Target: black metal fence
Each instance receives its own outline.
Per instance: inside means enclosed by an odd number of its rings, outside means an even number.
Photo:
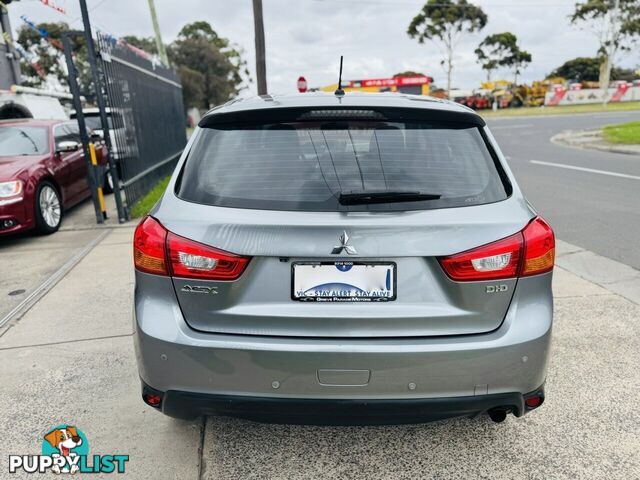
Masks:
[[[182,88],[178,77],[172,69],[160,63],[153,57],[112,37],[98,34],[99,62],[103,73],[107,99],[107,112],[110,119],[110,132],[113,155],[118,165],[118,171],[126,197],[127,214],[135,202],[147,193],[158,181],[171,173],[186,143],[186,121],[182,95]]]

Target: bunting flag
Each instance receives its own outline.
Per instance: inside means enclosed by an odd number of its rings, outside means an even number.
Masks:
[[[50,0],[40,0],[42,4],[51,8],[61,13],[66,15],[66,10],[62,7],[59,6],[55,3]]]
[[[64,50],[63,44],[60,40],[52,38],[47,30],[41,27],[38,27],[35,23],[30,20],[23,14],[20,18],[28,27],[35,31],[39,33],[40,36],[51,44],[51,45],[60,50]]]
[[[127,43],[123,40],[108,33],[99,32],[108,42],[113,44],[117,43],[124,46],[137,55],[150,61],[154,64],[162,64],[157,57],[157,55],[153,55],[141,49]],[[40,36],[56,48],[62,51],[64,50],[63,44],[60,40],[52,38],[49,33],[45,28],[39,27],[25,15],[21,15],[20,19],[31,29],[39,33]],[[49,4],[48,0],[41,0],[44,4]]]

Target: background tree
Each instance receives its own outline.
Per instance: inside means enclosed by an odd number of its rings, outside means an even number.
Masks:
[[[562,77],[570,81],[576,82],[589,81],[598,81],[600,73],[601,59],[597,57],[579,57],[567,61],[547,75],[547,78],[558,77]],[[611,80],[622,80],[631,81],[638,78],[633,69],[629,69],[613,67],[611,71]]]
[[[246,62],[243,58],[243,51],[227,39],[218,35],[213,29],[210,24],[204,21],[198,21],[193,23],[185,25],[180,32],[177,39],[170,45],[168,51],[170,62],[176,66],[183,84],[183,94],[187,108],[193,107],[204,108],[223,103],[234,97],[245,87],[243,77],[249,79],[249,73]]]
[[[517,78],[521,71],[527,64],[531,62],[532,58],[530,53],[520,49],[517,43],[517,38],[512,32],[504,32],[490,35],[483,40],[475,51],[482,68],[487,71],[487,81],[490,81],[491,72],[500,67],[506,67],[514,70],[514,84],[517,84]]]
[[[631,49],[634,45],[637,50],[637,38],[640,34],[640,2],[636,0],[588,0],[576,4],[574,13],[570,16],[571,23],[581,25],[592,32],[597,38],[599,43],[598,56],[600,61],[599,72],[599,80],[601,88],[607,88],[610,80],[608,67],[614,63],[616,55],[620,52]],[[614,8],[616,1],[619,1],[619,9]]]
[[[499,67],[504,59],[509,55],[512,48],[515,43],[515,36],[508,31],[503,33],[498,33],[487,36],[479,45],[475,52],[482,69],[487,72],[487,82],[491,81],[491,73]]]
[[[482,30],[486,25],[488,17],[480,7],[469,3],[465,0],[429,0],[412,20],[407,30],[409,37],[417,39],[420,44],[430,40],[444,47],[445,57],[441,62],[445,67],[447,74],[447,95],[451,91],[454,51],[461,37],[466,33],[472,33]]]
[[[512,54],[503,61],[502,65],[512,69],[514,73],[514,84],[517,85],[518,77],[522,70],[527,67],[532,60],[532,56],[528,51],[522,50],[516,45],[516,46]]]
[[[206,21],[198,21],[184,26],[175,41],[166,47],[170,62],[176,69],[182,84],[185,107],[207,109],[211,106],[223,103],[237,95],[245,86],[244,79],[249,79],[249,74],[242,50],[227,39],[219,36]],[[122,40],[151,54],[157,54],[157,46],[154,37],[123,36]]]
[[[422,73],[417,72],[409,70],[397,73],[392,76],[393,78],[408,77],[415,77],[424,76],[424,74]]]
[[[141,49],[151,54],[156,55],[158,54],[156,41],[154,37],[139,37],[132,35],[127,35],[120,38],[128,44]]]

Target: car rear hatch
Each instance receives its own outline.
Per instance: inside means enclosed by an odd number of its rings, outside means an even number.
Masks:
[[[292,337],[420,337],[487,333],[503,323],[517,279],[453,281],[440,264],[439,259],[508,237],[523,229],[534,216],[523,201],[511,196],[511,187],[480,126],[466,116],[460,120],[408,119],[407,113],[373,111],[354,113],[296,112],[285,119],[212,123],[199,131],[173,191],[167,194],[154,215],[169,233],[167,262],[172,266],[174,288],[185,319],[191,327],[202,332]],[[215,275],[215,269],[235,259],[224,257],[226,251],[249,260],[237,278]],[[216,258],[213,274],[199,275],[200,259]]]

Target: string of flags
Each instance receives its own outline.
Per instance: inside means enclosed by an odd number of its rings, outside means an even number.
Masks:
[[[20,19],[31,29],[39,33],[40,36],[47,41],[53,46],[58,49],[62,51],[63,49],[63,45],[61,41],[57,39],[52,38],[48,31],[44,27],[39,27],[33,22],[25,15],[21,15]]]
[[[125,47],[136,55],[151,62],[154,69],[156,65],[160,65],[161,61],[157,55],[153,55],[120,39],[109,33],[102,32],[98,31],[98,38],[111,47],[118,45]],[[12,42],[9,34],[6,31],[0,38],[0,44],[9,44],[13,46],[21,57],[25,59],[34,69],[39,76],[44,79],[46,74],[32,53],[28,52],[20,45],[16,42]],[[25,15],[21,15],[20,18],[27,27],[37,32],[41,38],[60,51],[64,50],[63,44],[60,40],[53,38],[46,28],[39,26]],[[65,9],[51,0],[39,0],[42,4],[55,10],[64,15],[68,15]],[[0,9],[8,10],[6,4],[0,0]]]
[[[109,33],[98,32],[102,39],[108,39],[108,41],[112,46],[117,44],[125,47],[138,56],[152,62],[154,69],[156,65],[161,63],[157,55],[153,55],[139,48],[129,44],[123,40]],[[51,37],[48,31],[44,27],[39,27],[25,15],[21,15],[21,20],[31,29],[39,33],[41,37],[47,41],[56,48],[63,51],[63,47],[62,42]],[[47,0],[40,0],[46,5],[51,6],[51,2]],[[66,10],[56,8],[57,11],[66,15]]]
[[[51,8],[61,13],[66,15],[66,10],[62,7],[61,7],[54,2],[50,0],[40,0],[42,4]]]

